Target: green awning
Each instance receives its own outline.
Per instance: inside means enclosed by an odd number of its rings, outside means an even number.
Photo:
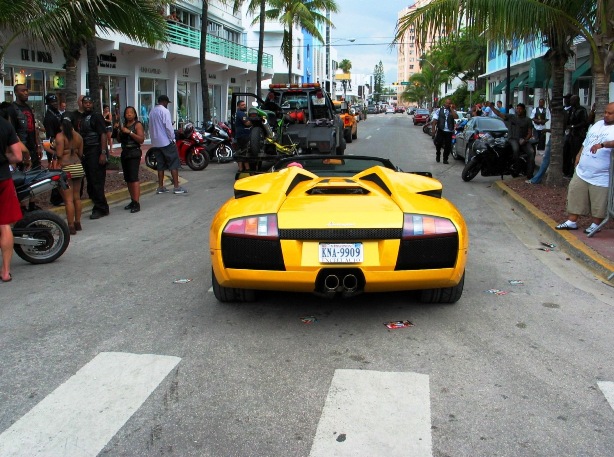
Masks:
[[[527,80],[529,76],[529,72],[527,71],[518,76],[516,79],[514,79],[510,85],[510,91],[512,91],[519,87],[524,85],[525,81]]]
[[[506,78],[496,86],[495,87],[492,92],[493,95],[497,95],[502,93],[506,86],[507,82],[507,78]]]
[[[526,86],[530,88],[543,88],[545,81],[547,77],[547,62],[542,57],[533,59],[530,63],[529,75],[526,81]]]
[[[572,85],[575,83],[578,78],[586,75],[590,72],[592,63],[589,57],[587,59],[583,61],[580,65],[576,67],[576,69],[572,74]]]

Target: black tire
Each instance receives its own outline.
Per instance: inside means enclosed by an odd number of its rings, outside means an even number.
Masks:
[[[351,129],[347,130],[344,130],[344,138],[346,142],[346,144],[348,143],[352,143],[352,140]]]
[[[480,171],[481,165],[477,159],[473,158],[466,164],[462,172],[462,177],[463,181],[468,182],[472,180]]]
[[[251,289],[241,289],[224,287],[220,285],[215,276],[213,269],[211,270],[212,280],[212,286],[214,294],[217,300],[224,303],[229,302],[254,302],[256,299],[255,291]]]
[[[336,149],[336,154],[339,155],[344,155],[344,152],[347,146],[345,139],[342,135],[341,137],[339,146]]]
[[[234,152],[231,146],[227,144],[222,143],[216,148],[215,153],[218,163],[223,163],[232,160]]]
[[[205,150],[200,151],[196,151],[192,149],[192,150],[188,151],[186,158],[186,162],[189,167],[193,170],[198,171],[204,170],[209,164],[210,159],[208,155]]]
[[[465,274],[464,271],[460,281],[456,286],[446,288],[426,289],[421,291],[419,300],[423,303],[448,303],[452,304],[457,302],[461,298],[464,286]]]
[[[49,229],[42,233],[34,235],[33,237],[44,241],[44,244],[37,246],[30,246],[15,244],[14,249],[17,255],[24,260],[33,264],[44,264],[53,262],[61,256],[66,250],[70,242],[70,234],[68,225],[61,217],[48,211],[32,211],[25,214],[24,218],[14,224],[14,228],[36,228]]]
[[[352,134],[352,139],[357,139],[358,135],[358,132],[356,128],[356,133]]]
[[[424,124],[423,129],[422,128],[423,132],[423,133],[427,134],[431,134],[431,129],[428,129],[428,124]]]
[[[462,160],[462,157],[458,154],[456,146],[458,146],[457,145],[456,141],[452,146],[451,154],[454,159],[457,160]]]
[[[147,152],[145,156],[145,163],[147,167],[153,170],[157,170],[157,162],[154,150],[157,148],[150,148]]]
[[[253,126],[250,132],[250,136],[249,151],[251,155],[255,157],[261,154],[264,150],[264,129],[260,126]]]
[[[465,164],[468,164],[471,158],[470,150],[470,146],[468,144],[465,149],[465,153],[464,158]]]

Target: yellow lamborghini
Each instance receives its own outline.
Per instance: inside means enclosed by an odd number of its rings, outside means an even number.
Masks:
[[[454,205],[442,197],[442,184],[427,173],[420,174],[403,172],[386,159],[363,156],[308,155],[282,159],[268,172],[237,180],[234,186],[234,196],[219,209],[210,227],[210,248],[213,292],[219,301],[254,301],[258,290],[309,292],[328,297],[340,295],[347,297],[366,292],[419,290],[420,301],[434,303],[455,303],[462,295],[469,240],[465,221]]]

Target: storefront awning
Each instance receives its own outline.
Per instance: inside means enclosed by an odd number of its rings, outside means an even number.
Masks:
[[[572,86],[576,81],[577,79],[588,74],[590,72],[592,63],[590,58],[588,58],[582,62],[576,69],[572,74]]]
[[[512,91],[521,86],[523,86],[525,82],[528,78],[529,76],[529,72],[527,71],[518,76],[518,77],[511,82],[510,87],[510,91]]]
[[[504,90],[506,86],[507,82],[507,78],[501,82],[494,88],[492,93],[493,95],[497,95],[501,94]]]
[[[528,78],[525,83],[527,87],[532,88],[543,88],[547,78],[547,68],[548,62],[544,59],[542,57],[533,59],[530,63],[529,74]]]

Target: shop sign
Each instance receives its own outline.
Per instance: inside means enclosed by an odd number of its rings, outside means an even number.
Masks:
[[[117,68],[117,57],[112,53],[108,54],[99,54],[98,59],[98,63],[99,67],[106,68],[113,68],[113,69]]]
[[[140,67],[140,70],[141,74],[154,74],[158,75],[161,74],[161,70],[158,68],[144,67]]]
[[[48,63],[53,63],[52,53],[43,51],[38,51],[27,49],[21,48],[21,56],[22,60],[26,61]]]
[[[188,78],[189,76],[189,67],[184,67],[183,70],[183,74],[182,72],[183,77]]]

